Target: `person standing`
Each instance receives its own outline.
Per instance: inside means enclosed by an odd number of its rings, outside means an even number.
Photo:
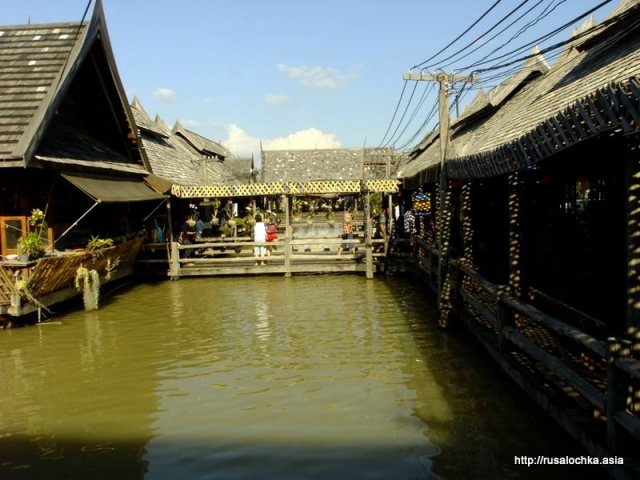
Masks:
[[[376,239],[386,239],[387,235],[387,216],[386,218],[387,210],[383,209],[381,213],[377,217],[376,225],[376,229],[374,237]],[[377,248],[378,252],[384,251],[384,244]]]
[[[260,264],[261,265],[265,264],[264,258],[266,253],[266,227],[260,214],[255,215],[256,225],[253,227],[254,239],[253,239],[256,244],[254,247],[254,254],[256,258],[256,265]]]
[[[353,219],[352,214],[352,207],[348,207],[344,213],[343,224],[342,239],[351,239],[354,237],[353,232],[353,227],[352,223]],[[337,255],[341,255],[344,249],[348,249],[352,254],[356,253],[355,245],[350,243],[342,243],[339,248]]]

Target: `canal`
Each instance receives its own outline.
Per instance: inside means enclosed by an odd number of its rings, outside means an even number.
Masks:
[[[107,296],[98,311],[84,312],[80,308],[55,317],[52,324],[0,331],[0,479],[382,479],[577,478],[585,473],[578,468],[514,466],[514,455],[578,455],[583,453],[504,375],[464,328],[440,332],[425,287],[404,278],[366,280],[359,275],[323,276],[187,279],[129,286]]]

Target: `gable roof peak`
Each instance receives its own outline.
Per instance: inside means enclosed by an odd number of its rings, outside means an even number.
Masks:
[[[594,14],[592,14],[584,21],[582,25],[578,27],[574,27],[572,31],[571,38],[574,38],[579,35],[596,26],[597,23]]]
[[[141,112],[147,113],[143,107],[138,97],[134,95],[134,96],[131,102],[131,107],[143,111]]]

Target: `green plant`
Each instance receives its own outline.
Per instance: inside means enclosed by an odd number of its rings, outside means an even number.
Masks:
[[[41,257],[44,253],[44,249],[42,245],[42,238],[39,231],[32,231],[18,239],[18,250],[19,254],[26,255],[32,260]]]
[[[75,287],[83,292],[83,301],[85,310],[96,310],[98,307],[100,293],[99,289],[100,285],[100,280],[99,275],[96,270],[89,270],[81,265],[76,271],[75,282]]]
[[[370,195],[369,200],[370,213],[372,217],[379,215],[382,211],[383,196],[381,192],[375,192]]]
[[[325,215],[327,222],[331,223],[335,221],[335,214],[330,205],[328,208],[328,210]]]
[[[292,205],[292,214],[295,216],[299,216],[302,212],[302,201],[297,199],[294,199]]]
[[[86,248],[89,253],[95,258],[101,257],[106,251],[106,250],[112,246],[114,242],[113,239],[109,238],[102,239],[97,236],[92,236],[88,242]]]
[[[43,244],[46,239],[45,234],[47,227],[45,220],[45,215],[41,210],[36,208],[31,211],[31,215],[29,218],[29,223],[32,228],[30,232],[18,239],[18,248],[19,254],[26,255],[32,260],[43,256],[45,250],[44,249]]]

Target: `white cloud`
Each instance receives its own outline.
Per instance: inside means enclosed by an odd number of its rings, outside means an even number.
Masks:
[[[286,105],[289,103],[289,99],[287,96],[275,94],[267,94],[264,98],[265,103],[270,106],[278,107]]]
[[[262,140],[262,145],[264,150],[282,150],[289,149],[294,150],[340,148],[341,144],[332,133],[325,133],[315,128],[310,128],[290,134],[284,137]],[[251,136],[235,124],[231,124],[226,127],[227,133],[227,139],[221,142],[235,155],[249,155],[253,153],[259,155],[260,149],[260,139]]]
[[[165,88],[158,88],[157,90],[153,92],[153,96],[159,101],[164,102],[170,102],[174,99],[175,95],[175,93],[173,90]]]
[[[319,88],[334,89],[342,87],[359,77],[357,69],[351,72],[345,73],[331,67],[309,66],[290,66],[280,63],[275,66],[277,70],[286,74],[306,86]]]
[[[245,155],[260,151],[260,141],[258,138],[252,137],[238,126],[234,124],[230,124],[227,128],[227,139],[221,142],[235,155]]]
[[[342,144],[336,139],[335,134],[325,133],[315,128],[308,129],[296,132],[285,137],[281,137],[269,140],[263,141],[263,149],[268,150],[284,150],[288,149],[295,150],[313,149],[340,148]]]

